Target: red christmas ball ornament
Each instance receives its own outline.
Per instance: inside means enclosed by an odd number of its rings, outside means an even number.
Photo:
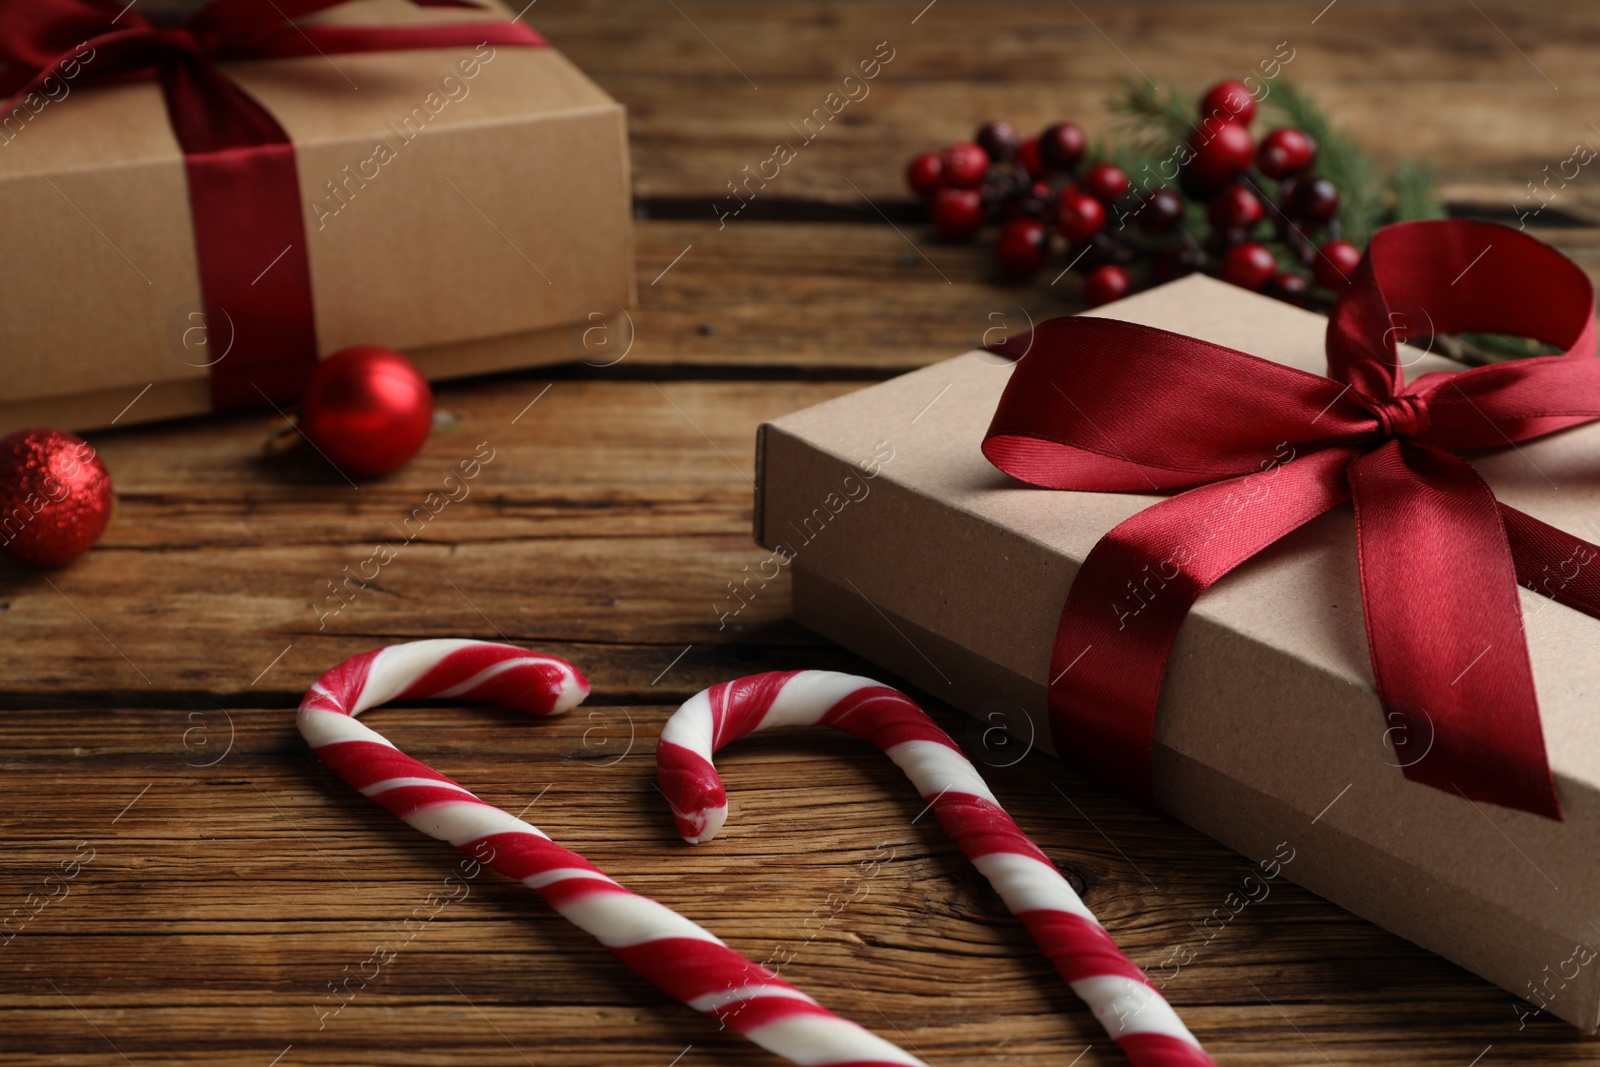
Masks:
[[[1033,218],[1018,218],[1010,221],[1002,228],[996,244],[996,257],[1003,271],[1009,275],[1020,278],[1032,275],[1042,267],[1049,255],[1049,233],[1043,224]]]
[[[1084,283],[1084,297],[1091,306],[1099,306],[1116,300],[1127,294],[1131,286],[1131,280],[1126,270],[1116,264],[1104,264],[1091,271],[1086,277]]]
[[[14,561],[36,568],[60,567],[81,557],[98,541],[111,516],[113,497],[110,475],[90,445],[73,434],[38,428],[18,431],[0,439],[0,553]]]
[[[1278,265],[1271,251],[1261,244],[1252,242],[1239,245],[1229,250],[1223,262],[1222,275],[1225,280],[1250,290],[1259,290],[1278,273]]]
[[[1242,82],[1235,80],[1225,80],[1214,85],[1206,92],[1200,104],[1200,116],[1204,119],[1216,119],[1220,121],[1234,121],[1248,127],[1257,112],[1257,99]]]
[[[926,198],[932,196],[941,185],[943,169],[942,158],[938,153],[928,152],[914,157],[908,166],[906,176],[909,187],[918,195]]]
[[[942,158],[943,184],[956,188],[975,188],[981,184],[990,164],[988,153],[976,143],[965,142],[953,145],[946,149]]]
[[[298,425],[301,433],[343,473],[360,476],[373,476],[393,472],[408,463],[422,447],[433,426],[433,397],[428,382],[410,361],[397,352],[377,346],[357,345],[336,352],[317,366],[302,396]]]
[[[1249,168],[1255,157],[1255,145],[1247,129],[1239,123],[1229,122],[1216,125],[1213,129],[1197,131],[1191,138],[1188,147],[1194,156],[1188,165],[1194,180],[1203,186],[1220,186],[1232,180]]]
[[[1262,139],[1257,154],[1257,166],[1263,174],[1278,181],[1309,168],[1315,160],[1317,152],[1317,144],[1310,135],[1296,128],[1282,128],[1271,132]]]
[[[1345,289],[1360,262],[1362,253],[1354,244],[1341,240],[1332,240],[1322,244],[1311,264],[1313,274],[1318,284],[1336,291]]]
[[[944,236],[953,240],[964,240],[970,238],[983,223],[982,199],[979,191],[972,189],[941,188],[934,195],[931,210],[932,220],[936,229]]]
[[[1057,216],[1057,227],[1060,233],[1073,243],[1080,243],[1092,237],[1103,228],[1106,220],[1106,211],[1100,200],[1074,187],[1063,190],[1060,195]]]

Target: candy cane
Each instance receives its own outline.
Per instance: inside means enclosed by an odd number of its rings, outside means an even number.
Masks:
[[[1043,852],[1014,823],[952,739],[907,696],[869,679],[829,671],[769,672],[714,686],[688,700],[665,724],[657,751],[658,777],[681,834],[693,844],[711,840],[727,818],[726,793],[710,756],[726,744],[751,732],[778,726],[830,725],[873,743],[905,771],[944,827],[1026,927],[1039,947],[1137,1067],[1203,1067],[1214,1063],[1137,965],[1128,959]],[[812,1065],[855,1064],[860,1057],[840,1030],[838,1059],[806,1061]]]
[[[528,823],[486,803],[444,775],[402,753],[380,735],[354,720],[360,712],[395,698],[481,698],[537,715],[559,714],[588,696],[588,682],[567,662],[502,644],[461,640],[428,640],[392,646],[351,658],[314,683],[299,707],[298,728],[319,757],[347,782],[423,833],[447,842],[541,894],[556,911],[600,941],[626,965],[668,995],[719,1020],[760,1046],[801,1065],[850,1063],[854,1067],[928,1067],[922,1062],[852,1023],[839,1018],[762,967],[745,959],[695,923],[654,901],[630,891]]]

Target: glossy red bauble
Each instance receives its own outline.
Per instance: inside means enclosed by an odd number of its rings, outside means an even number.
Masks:
[[[941,154],[929,152],[914,157],[908,166],[906,176],[909,187],[918,195],[926,198],[931,196],[941,187],[943,168]]]
[[[1053,171],[1067,171],[1075,167],[1082,158],[1087,147],[1087,137],[1082,128],[1073,123],[1059,123],[1049,127],[1040,134],[1038,140],[1039,155],[1046,168]]]
[[[1222,275],[1225,280],[1250,290],[1259,290],[1278,273],[1278,265],[1271,251],[1260,243],[1245,243],[1230,249],[1223,261]]]
[[[1099,306],[1121,298],[1126,295],[1132,285],[1127,271],[1115,264],[1105,264],[1094,269],[1086,277],[1084,283],[1084,297],[1091,306]]]
[[[383,347],[360,345],[340,350],[318,364],[302,396],[298,424],[300,432],[338,469],[348,475],[374,476],[400,469],[416,455],[432,430],[433,396],[427,381],[407,357]]]
[[[102,462],[86,442],[71,434],[49,429],[25,429],[0,439],[0,552],[9,559],[37,568],[60,567],[82,556],[98,541],[110,518],[113,502],[111,479]]]
[[[1043,224],[1033,218],[1018,218],[1010,221],[1002,228],[996,243],[996,256],[1002,270],[1009,275],[1018,278],[1030,276],[1042,267],[1049,255],[1049,232]]]
[[[1108,163],[1099,163],[1090,167],[1083,176],[1082,185],[1085,190],[1103,202],[1109,204],[1126,194],[1129,188],[1129,180],[1125,172],[1118,166]]]
[[[1220,186],[1232,180],[1249,168],[1255,156],[1254,143],[1247,129],[1239,123],[1229,122],[1198,131],[1191,137],[1188,147],[1194,156],[1187,166],[1194,181],[1203,186]]]
[[[1231,120],[1247,127],[1255,116],[1257,108],[1256,98],[1242,82],[1235,80],[1226,80],[1213,85],[1203,97],[1199,107],[1201,119]]]
[[[983,223],[982,197],[976,189],[941,188],[934,196],[931,209],[932,221],[941,235],[954,240],[964,240],[971,237]]]
[[[1248,231],[1262,220],[1264,210],[1260,201],[1251,190],[1243,185],[1235,184],[1214,195],[1207,203],[1207,215],[1213,226],[1223,229],[1239,229]]]
[[[1314,139],[1303,131],[1295,128],[1285,128],[1272,131],[1263,138],[1257,152],[1257,166],[1264,175],[1279,180],[1300,172],[1312,165],[1317,155],[1317,145]]]
[[[1100,232],[1106,222],[1106,210],[1100,200],[1072,186],[1062,191],[1059,198],[1056,220],[1058,231],[1072,243],[1082,243]]]
[[[1312,272],[1318,284],[1337,291],[1346,287],[1353,276],[1361,258],[1361,251],[1351,243],[1339,239],[1322,243],[1312,263]]]
[[[966,142],[953,145],[946,149],[942,158],[942,183],[953,188],[975,188],[981,184],[989,166],[989,155],[977,144]]]

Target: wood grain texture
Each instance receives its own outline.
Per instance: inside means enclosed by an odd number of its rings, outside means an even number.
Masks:
[[[640,219],[632,349],[616,366],[555,368],[442,387],[447,422],[405,471],[354,487],[314,460],[264,459],[269,417],[210,418],[94,436],[120,491],[116,520],[91,558],[50,576],[0,570],[0,833],[8,843],[0,880],[0,926],[0,1064],[89,1064],[759,1066],[775,1061],[656,993],[523,889],[486,870],[449,905],[428,904],[461,858],[358,796],[311,757],[292,722],[304,686],[344,657],[393,641],[432,636],[501,637],[573,659],[596,684],[591,704],[553,721],[441,705],[376,711],[369,721],[403,748],[542,827],[629,885],[693,917],[757,961],[784,945],[796,954],[784,975],[837,1010],[943,1064],[1108,1065],[1124,1062],[881,755],[829,733],[747,738],[721,757],[734,812],[718,842],[694,849],[679,842],[652,779],[654,738],[677,701],[713,681],[774,668],[873,669],[794,625],[782,577],[723,626],[726,586],[765,554],[750,542],[752,432],[759,422],[970,347],[989,329],[1077,310],[1075,279],[998,286],[985,248],[942,245],[908,215],[898,176],[905,157],[1000,114],[1028,127],[1066,114],[1098,129],[1112,78],[1138,71],[1191,89],[1247,69],[1282,39],[1298,49],[1290,71],[1381,157],[1427,155],[1458,208],[1500,212],[1578,139],[1600,145],[1592,56],[1600,15],[1592,4],[1426,3],[1036,4],[544,0],[528,17],[630,109],[638,196]],[[1209,941],[1200,927],[1239,885],[1252,861],[1125,801],[933,704],[1011,810],[1139,962],[1168,978],[1165,991],[1223,1066],[1593,1064],[1600,1046],[1501,991],[1281,880]],[[745,214],[719,226],[710,205],[884,39],[897,51],[869,98],[845,110]],[[1536,231],[1600,274],[1600,186],[1587,171],[1555,200]],[[894,855],[860,898],[830,911],[854,864],[887,847]],[[383,542],[400,547],[375,578],[327,598]],[[395,954],[374,976],[354,978],[379,944]],[[469,482],[458,476],[482,446],[494,451]],[[1181,948],[1195,956],[1175,972],[1162,964]]]
[[[1544,166],[1566,158],[1575,140],[1600,146],[1592,105],[1600,80],[1591,60],[1600,38],[1600,11],[1580,0],[1536,4],[1451,2],[1339,3],[1317,19],[1324,3],[1017,3],[997,5],[903,0],[827,5],[798,0],[751,5],[729,0],[692,0],[664,17],[640,20],[633,0],[587,0],[534,9],[527,17],[628,108],[636,160],[636,192],[643,198],[716,196],[781,140],[794,140],[800,155],[771,186],[770,195],[848,203],[905,196],[899,167],[909,155],[965,137],[980,121],[1003,116],[1027,131],[1068,116],[1092,132],[1108,129],[1113,119],[1103,106],[1118,78],[1149,79],[1196,94],[1220,77],[1249,75],[1285,41],[1294,52],[1282,75],[1312,93],[1383,162],[1406,156],[1432,161],[1450,199],[1469,189],[1493,203],[1521,195]],[[882,40],[895,51],[863,100],[851,103],[807,144],[793,131]],[[1600,184],[1590,178],[1570,185],[1567,199],[1593,214],[1600,205]]]

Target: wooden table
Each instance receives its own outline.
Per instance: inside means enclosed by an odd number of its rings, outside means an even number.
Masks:
[[[294,729],[292,710],[308,682],[346,656],[392,641],[435,636],[501,637],[574,659],[595,681],[590,703],[562,720],[532,724],[502,712],[432,707],[382,711],[375,722],[398,745],[530,819],[629,885],[697,919],[755,960],[791,946],[786,978],[935,1064],[1121,1064],[1120,1056],[881,757],[843,736],[766,736],[740,743],[722,759],[735,810],[719,842],[692,851],[678,840],[652,782],[654,737],[677,702],[710,682],[769,668],[871,668],[794,626],[782,584],[767,589],[723,630],[714,607],[743,566],[761,557],[749,538],[753,431],[759,422],[970,347],[998,310],[1072,311],[1075,283],[996,286],[985,249],[943,246],[910,221],[899,174],[910,153],[953,141],[994,115],[1031,129],[1059,116],[1102,130],[1113,78],[1146,76],[1194,90],[1292,42],[1291,77],[1315,93],[1385,161],[1404,151],[1432,159],[1453,210],[1503,219],[1577,142],[1600,143],[1593,54],[1600,8],[1567,3],[1033,4],[545,0],[530,17],[631,112],[639,217],[637,343],[618,366],[537,371],[440,388],[440,407],[454,418],[403,473],[353,488],[325,469],[260,457],[269,417],[213,418],[93,436],[120,490],[117,519],[92,557],[58,574],[0,574],[4,725],[0,729],[0,905],[16,907],[65,861],[92,859],[0,952],[0,1061],[9,1064],[383,1064],[758,1065],[776,1061],[656,993],[519,887],[489,872],[410,935],[399,926],[457,869],[458,853],[403,826],[320,767]],[[1519,1023],[1515,997],[1284,883],[1202,947],[1195,926],[1238,884],[1248,861],[1033,754],[988,778],[1136,960],[1153,967],[1178,944],[1197,951],[1166,991],[1222,1065],[1579,1063],[1600,1059],[1600,1046],[1545,1016]],[[481,478],[323,629],[311,605],[482,441],[496,452]],[[882,40],[895,50],[881,77],[738,216],[719,225],[712,206]],[[1600,182],[1584,172],[1540,214],[1536,231],[1595,269]],[[859,860],[893,851],[864,896],[822,924],[813,918]],[[379,944],[395,951],[376,976],[353,980]],[[957,736],[973,736],[959,715],[937,710]]]

